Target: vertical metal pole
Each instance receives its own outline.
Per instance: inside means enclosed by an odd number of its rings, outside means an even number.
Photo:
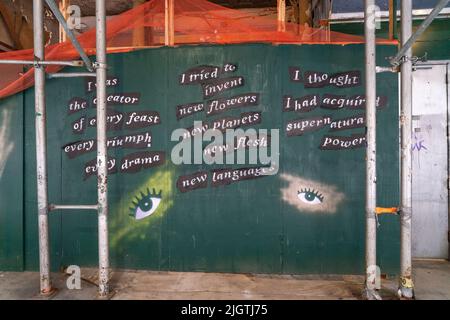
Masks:
[[[401,224],[401,237],[400,270],[401,273],[399,287],[399,296],[406,298],[412,298],[413,294],[411,245],[412,241],[411,233],[412,225],[412,156],[411,152],[412,134],[412,66],[411,58],[413,49],[409,48],[406,52],[401,67],[401,117],[400,121],[401,127],[401,212],[400,216]],[[403,0],[401,3],[401,42],[404,46],[412,34],[412,0]]]
[[[98,176],[98,237],[99,259],[99,296],[104,297],[109,294],[109,252],[108,229],[108,206],[107,167],[106,122],[107,118],[106,91],[107,66],[106,47],[106,19],[105,0],[96,0],[96,30],[97,84],[97,154]]]
[[[364,294],[364,298],[369,299],[380,299],[377,290],[377,282],[379,274],[376,261],[376,231],[377,226],[376,213],[376,40],[375,36],[376,20],[376,11],[375,0],[365,0],[365,75],[366,109],[367,142],[366,159],[366,256],[366,280]]]
[[[39,238],[40,280],[40,290],[41,294],[48,294],[52,291],[50,273],[49,241],[48,220],[48,199],[47,176],[47,167],[46,120],[45,91],[45,66],[39,65],[35,65],[35,118],[36,140],[36,159],[37,181],[38,216]],[[33,0],[34,47],[35,60],[42,61],[45,59],[44,36],[44,11],[43,0]]]

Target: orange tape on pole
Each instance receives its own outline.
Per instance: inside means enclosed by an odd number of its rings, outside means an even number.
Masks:
[[[395,207],[386,208],[382,207],[376,207],[376,209],[375,211],[377,215],[386,214],[393,214],[397,215],[399,211],[399,208]]]

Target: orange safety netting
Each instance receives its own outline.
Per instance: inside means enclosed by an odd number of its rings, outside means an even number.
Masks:
[[[343,44],[364,43],[363,37],[339,33],[319,28],[310,28],[291,23],[286,23],[281,26],[275,18],[251,15],[243,11],[226,8],[209,2],[205,0],[176,0],[174,8],[174,21],[175,45],[190,44],[213,44],[260,43],[327,44]],[[165,0],[152,0],[135,8],[109,19],[107,23],[107,41],[108,53],[130,51],[144,47],[162,46],[165,42]],[[46,60],[74,60],[79,59],[79,54],[68,40],[67,42],[46,46]],[[0,90],[0,98],[12,95],[32,86],[34,82],[34,69],[32,68],[23,74],[18,74],[15,79]],[[77,37],[80,43],[89,56],[95,54],[96,33],[94,28]],[[1,53],[0,60],[33,60],[33,49]],[[63,67],[55,66],[48,66],[45,71],[52,73],[59,71]],[[393,43],[382,40],[378,42]]]

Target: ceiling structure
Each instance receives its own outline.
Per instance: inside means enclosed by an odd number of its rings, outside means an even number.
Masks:
[[[208,0],[220,5],[238,9],[245,8],[255,8],[276,7],[277,3],[277,0]],[[337,13],[352,12],[363,12],[364,0],[333,0],[333,12]],[[147,0],[108,0],[107,5],[108,13],[112,15],[119,13],[132,8],[134,2],[142,2]],[[94,15],[95,11],[95,0],[72,0],[71,3],[79,5],[82,9],[83,15]],[[437,4],[438,0],[414,0],[413,3],[414,9],[421,9],[432,8]],[[388,6],[389,0],[376,0],[376,4],[383,10],[387,10]],[[291,2],[299,2],[297,1],[285,0],[289,6]],[[450,2],[447,6],[450,7]]]
[[[0,35],[0,50],[23,49],[32,47],[32,1],[28,0],[0,0],[0,25],[4,31]],[[236,9],[260,8],[270,8],[276,15],[276,10],[277,0],[208,0],[220,5]],[[327,12],[332,1],[332,13],[343,13],[362,12],[363,8],[363,0],[318,0],[317,2],[321,4],[327,2],[329,4],[322,11]],[[148,0],[107,0],[106,2],[108,15],[116,15],[128,10]],[[59,39],[58,26],[55,18],[48,9],[46,15],[45,27],[47,40],[53,43]],[[65,0],[74,5],[78,5],[81,9],[81,13],[83,17],[95,16],[95,0]],[[432,8],[439,0],[413,0],[414,9]],[[389,0],[376,0],[377,5],[383,10],[387,10],[388,6]],[[286,0],[287,5],[297,4],[308,1],[315,4],[316,0]],[[329,18],[325,16],[321,11],[319,19]]]
[[[276,7],[277,3],[277,0],[209,0],[212,2],[220,5],[225,6],[232,8],[251,8],[272,7]],[[117,14],[132,8],[134,3],[144,2],[147,0],[109,0],[106,2],[108,14],[112,15]],[[79,5],[81,8],[84,16],[91,16],[95,14],[95,0],[72,0],[71,3],[75,5]]]
[[[32,1],[28,0],[0,0],[0,27],[2,28],[2,32],[0,32],[0,50],[18,50],[32,48],[33,46],[33,30],[32,7]],[[56,21],[47,9],[44,18],[44,25],[46,41],[49,43],[57,37],[58,33],[58,27],[55,23]]]

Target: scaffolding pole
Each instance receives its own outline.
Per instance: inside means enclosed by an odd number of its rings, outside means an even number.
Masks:
[[[97,97],[97,155],[98,177],[98,240],[99,262],[99,297],[107,297],[109,293],[109,251],[108,228],[108,190],[107,181],[108,177],[107,166],[107,138],[106,134],[107,128],[107,110],[106,91],[107,69],[106,42],[106,15],[105,0],[96,0],[96,49]]]
[[[376,231],[377,226],[376,213],[376,40],[375,36],[376,18],[376,11],[375,0],[365,0],[365,79],[366,101],[366,118],[367,138],[366,161],[366,252],[365,256],[366,264],[366,272],[365,287],[363,297],[370,300],[377,300],[381,299],[377,292],[377,283],[379,274],[376,259]]]
[[[52,65],[65,66],[81,67],[85,65],[83,61],[41,61],[33,60],[35,61],[27,60],[0,60],[0,64],[10,64],[23,65],[44,66]]]
[[[49,73],[47,76],[48,79],[61,78],[65,78],[84,77],[95,77],[97,76],[96,73],[84,72],[77,72],[75,73]]]
[[[412,237],[411,233],[412,225],[412,154],[411,146],[412,138],[412,59],[412,49],[411,46],[404,52],[405,56],[401,65],[401,116],[400,120],[401,130],[401,205],[400,220],[401,222],[400,267],[399,296],[405,298],[413,298],[412,265],[412,253],[411,247]],[[402,46],[406,45],[412,34],[412,0],[403,0],[401,3],[401,40]]]
[[[34,50],[35,61],[19,60],[1,60],[0,64],[14,64],[33,65],[35,69],[35,114],[36,148],[37,197],[38,217],[39,249],[40,281],[40,292],[43,296],[52,294],[55,290],[52,286],[50,271],[49,229],[48,215],[51,210],[98,210],[98,237],[99,259],[99,297],[109,297],[109,252],[108,229],[107,148],[106,124],[107,116],[106,89],[107,69],[106,42],[106,15],[105,0],[96,0],[96,41],[97,61],[95,65],[96,72],[73,73],[65,74],[49,74],[50,78],[65,77],[97,77],[97,133],[98,205],[49,205],[48,197],[47,157],[46,124],[45,81],[46,75],[45,66],[52,65],[75,66],[84,66],[84,61],[45,61],[44,28],[44,0],[33,0]]]
[[[37,183],[38,229],[39,227],[39,250],[40,272],[40,294],[47,295],[52,292],[52,286],[50,274],[49,240],[48,219],[48,199],[47,176],[47,166],[46,119],[45,90],[45,66],[36,63],[35,68],[35,119],[36,141],[36,161]],[[42,61],[45,59],[44,36],[44,9],[43,0],[33,0],[34,47],[34,56],[37,61]]]

